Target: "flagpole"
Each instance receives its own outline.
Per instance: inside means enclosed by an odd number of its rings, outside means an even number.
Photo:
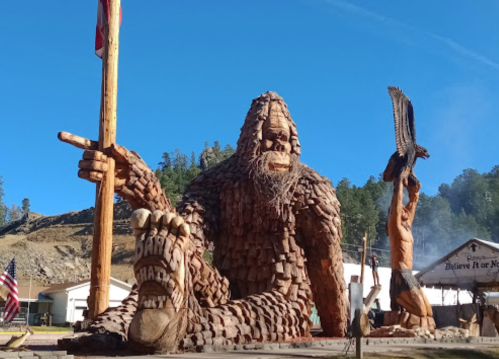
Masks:
[[[114,186],[114,179],[115,161],[109,155],[107,159],[108,169],[101,182],[97,184],[95,210],[93,243],[92,252],[91,283],[89,302],[89,316],[91,320],[107,309],[109,304],[110,276],[112,245]],[[110,148],[111,144],[116,143],[116,118],[117,96],[119,37],[120,0],[107,0],[109,6],[108,25],[104,26],[102,67],[101,103],[99,133],[99,150],[103,151]]]
[[[28,301],[27,318],[26,324],[29,326],[29,316],[30,312],[31,296],[32,277],[32,276],[30,273],[30,281],[29,288]]]

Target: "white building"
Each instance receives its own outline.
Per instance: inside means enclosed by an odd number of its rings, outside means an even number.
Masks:
[[[51,313],[53,315],[52,322],[55,325],[62,325],[68,323],[74,323],[83,319],[83,311],[88,309],[87,300],[90,294],[90,280],[87,280],[79,282],[65,283],[51,286],[39,294],[52,298]],[[121,302],[130,293],[132,286],[117,279],[111,278],[110,289],[110,300],[109,307],[117,307]]]

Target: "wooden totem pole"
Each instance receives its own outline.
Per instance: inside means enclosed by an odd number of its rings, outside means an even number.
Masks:
[[[412,226],[419,197],[419,192],[421,185],[414,173],[414,168],[417,157],[425,158],[429,157],[427,150],[416,143],[416,138],[414,114],[411,102],[400,89],[393,87],[388,88],[393,104],[397,150],[391,157],[383,175],[385,181],[393,181],[393,194],[386,231],[390,239],[392,276],[390,285],[391,307],[392,311],[385,314],[385,325],[399,324],[406,328],[418,327],[431,329],[436,327],[432,316],[432,309],[423,291],[412,273],[413,265],[413,245]],[[403,206],[404,188],[409,192],[409,202]]]

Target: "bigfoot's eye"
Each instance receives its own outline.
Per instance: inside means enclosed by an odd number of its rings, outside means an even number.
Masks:
[[[284,141],[282,142],[286,142],[288,141],[288,137],[289,137],[287,132],[283,131],[282,130],[279,134],[279,140]]]

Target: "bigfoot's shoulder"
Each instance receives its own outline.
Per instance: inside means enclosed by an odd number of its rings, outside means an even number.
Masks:
[[[313,200],[322,198],[328,202],[337,205],[339,210],[340,204],[336,197],[336,191],[332,184],[331,180],[326,177],[321,175],[316,171],[304,164],[300,163],[299,168],[300,176],[298,190],[300,189],[306,193],[310,193],[310,196]]]
[[[340,204],[336,196],[336,192],[330,179],[319,174],[318,172],[301,163],[299,170],[301,174],[295,193],[295,205],[299,212],[305,213],[309,221],[320,221],[322,229],[327,229],[337,240],[341,239],[341,231]]]
[[[183,197],[181,205],[190,199],[200,199],[206,197],[217,197],[220,190],[225,184],[233,184],[233,181],[241,177],[239,169],[237,165],[237,160],[234,155],[216,165],[201,172],[188,186]]]

